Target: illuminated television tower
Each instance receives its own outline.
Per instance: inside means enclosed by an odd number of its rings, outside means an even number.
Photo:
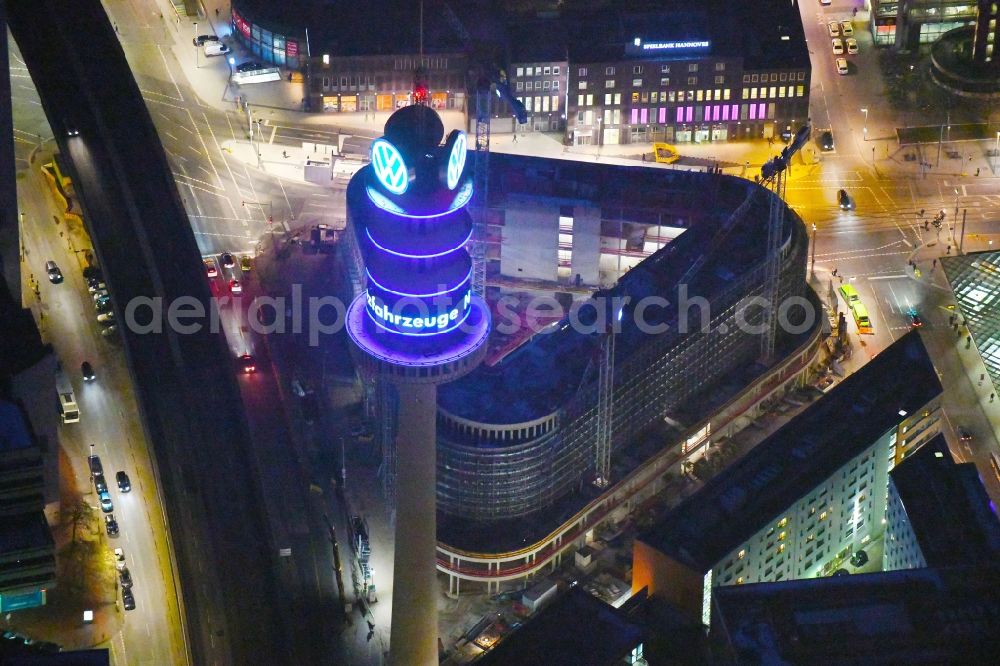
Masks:
[[[472,196],[472,184],[466,173],[467,137],[462,131],[452,131],[442,145],[444,127],[436,112],[423,105],[403,107],[387,120],[383,137],[372,142],[371,163],[352,177],[347,194],[348,217],[361,243],[365,260],[367,290],[352,303],[347,314],[348,330],[366,374],[386,379],[397,386],[399,400],[396,448],[396,510],[390,650],[392,664],[438,664],[436,549],[436,385],[451,381],[474,369],[483,356],[490,325],[490,313],[482,299],[472,293],[472,261],[465,247],[472,233],[472,221],[466,207]]]

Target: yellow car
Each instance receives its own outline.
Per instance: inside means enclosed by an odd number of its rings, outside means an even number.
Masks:
[[[241,270],[245,272],[251,271],[252,265],[250,256],[244,255],[240,261]]]

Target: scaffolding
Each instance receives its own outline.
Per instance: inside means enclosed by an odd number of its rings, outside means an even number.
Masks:
[[[598,400],[596,424],[595,463],[595,485],[600,488],[609,486],[611,475],[611,459],[613,430],[612,426],[614,399],[614,364],[616,331],[613,322],[609,322],[602,336],[598,377]]]
[[[489,169],[490,117],[490,86],[487,81],[477,81],[475,96],[476,114],[476,131],[474,177],[473,181],[474,193],[473,235],[471,253],[473,269],[472,282],[473,293],[482,297],[485,291],[486,277],[486,257]]]
[[[773,360],[777,330],[778,290],[778,279],[785,205],[784,200],[785,190],[784,169],[782,168],[767,183],[774,195],[770,200],[767,229],[767,250],[764,277],[764,296],[765,303],[763,315],[763,334],[761,338],[761,356],[763,361],[768,364]]]

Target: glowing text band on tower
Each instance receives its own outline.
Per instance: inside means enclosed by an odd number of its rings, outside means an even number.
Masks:
[[[425,336],[441,334],[453,330],[462,324],[470,313],[472,291],[467,289],[458,304],[450,308],[439,308],[436,313],[425,307],[421,307],[421,302],[398,300],[393,308],[380,299],[369,289],[366,295],[367,312],[376,325],[389,331],[406,335]]]

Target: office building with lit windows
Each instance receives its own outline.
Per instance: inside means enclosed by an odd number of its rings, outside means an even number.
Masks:
[[[865,4],[870,13],[871,19],[869,23],[874,42],[877,46],[888,46],[900,51],[915,51],[922,45],[934,43],[945,33],[956,28],[973,25],[980,7],[988,9],[992,3],[981,0],[866,0]],[[997,13],[994,4],[993,14]]]
[[[650,596],[659,596],[708,625],[713,587],[827,576],[846,566],[849,556],[883,534],[889,472],[902,460],[939,432],[941,384],[918,333],[910,332],[754,448],[750,453],[708,482],[634,542],[633,592],[648,586]]]
[[[778,136],[807,121],[811,66],[797,5],[780,0],[751,3],[706,2],[693,5],[677,0],[641,10],[632,5],[582,16],[566,15],[552,19],[566,30],[569,47],[569,89],[567,93],[567,142],[574,145],[595,144],[603,145],[658,141],[671,143],[720,141]]]

